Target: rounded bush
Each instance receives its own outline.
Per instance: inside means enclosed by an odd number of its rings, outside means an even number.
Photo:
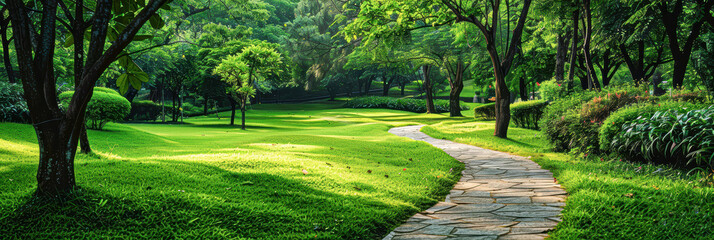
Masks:
[[[121,121],[130,113],[131,105],[128,100],[114,91],[114,93],[103,92],[102,90],[99,91],[94,91],[92,97],[87,106],[86,113],[86,119],[88,123],[88,128],[93,129],[101,130],[106,123]],[[61,104],[66,107],[69,103],[75,91],[69,91],[60,94],[59,97]]]
[[[94,90],[95,94],[97,92],[102,92],[112,94],[121,95],[120,93],[113,89],[104,87],[95,87]]]
[[[474,117],[477,119],[495,119],[496,116],[495,111],[495,103],[487,103],[489,104],[485,104],[478,106],[474,107]]]

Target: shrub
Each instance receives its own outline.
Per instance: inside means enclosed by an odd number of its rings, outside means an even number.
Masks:
[[[135,120],[153,121],[157,119],[161,115],[162,111],[161,105],[155,103],[152,101],[146,100],[144,101],[135,101],[131,103],[131,108],[129,116],[128,114],[128,119]]]
[[[94,90],[94,92],[100,92],[112,94],[121,95],[115,90],[110,88],[102,87],[95,87]]]
[[[596,97],[582,106],[580,113],[584,120],[599,123],[603,122],[610,114],[618,109],[631,104],[642,101],[643,102],[649,101],[650,97],[648,95],[642,96],[634,95],[625,91],[620,91],[612,93],[608,93],[605,95]]]
[[[113,93],[104,92],[100,91],[94,91],[92,97],[87,105],[86,114],[86,118],[88,122],[88,128],[93,129],[101,130],[106,123],[114,121],[114,122],[123,120],[130,112],[131,105],[127,99],[115,92]],[[67,106],[74,92],[72,91],[60,93],[59,98],[63,106]]]
[[[474,107],[474,117],[478,119],[480,118],[483,119],[495,119],[495,103],[487,103],[489,104],[485,104],[478,106]]]
[[[203,113],[203,108],[201,107],[194,106],[194,105],[188,102],[183,102],[182,105],[182,111],[187,115],[191,115],[201,113]]]
[[[528,101],[515,103],[510,106],[511,109],[512,119],[515,125],[522,128],[538,129],[538,122],[540,119],[546,106],[548,105],[548,102],[544,100],[534,100],[532,101]]]
[[[555,150],[560,151],[565,151],[570,149],[571,143],[571,138],[575,135],[564,132],[570,129],[566,127],[583,121],[577,113],[585,102],[589,101],[596,96],[596,92],[576,92],[571,95],[549,103],[545,108],[542,116],[539,122],[540,127],[546,137],[554,146]]]
[[[426,100],[421,99],[399,98],[371,96],[367,97],[362,97],[353,99],[345,103],[344,107],[351,108],[382,108],[422,113],[426,112]],[[449,112],[449,102],[445,100],[437,100],[433,102],[438,113]],[[469,110],[468,106],[461,104],[461,110]]]
[[[541,97],[545,100],[548,101],[553,101],[557,100],[566,96],[568,92],[567,91],[566,87],[559,83],[554,79],[546,81],[545,81],[540,84],[540,89],[539,89]]]
[[[701,91],[679,90],[674,90],[669,93],[661,96],[660,95],[660,100],[665,101],[669,100],[676,101],[695,103],[704,103],[707,98],[706,92]]]
[[[714,169],[714,106],[706,109],[692,110],[681,114],[676,110],[657,111],[649,118],[641,117],[630,122],[624,124],[620,133],[615,135],[611,148],[631,160],[637,160],[683,167],[708,167]]]
[[[30,122],[29,111],[26,103],[23,97],[23,90],[21,85],[17,84],[13,84],[6,82],[0,81],[0,122],[4,121],[13,122],[26,123]]]
[[[611,114],[603,123],[599,130],[599,145],[601,150],[608,151],[615,135],[621,132],[623,124],[634,120],[638,118],[650,118],[655,112],[672,109],[677,111],[680,113],[695,109],[702,109],[708,106],[704,104],[684,103],[672,101],[665,101],[657,104],[649,103],[641,103],[622,108]]]

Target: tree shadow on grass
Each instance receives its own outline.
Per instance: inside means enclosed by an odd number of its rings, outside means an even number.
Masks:
[[[195,172],[211,175],[219,175],[218,179],[204,179],[200,176],[188,178],[181,174],[149,184],[155,187],[127,186],[121,190],[106,190],[93,186],[84,188],[68,198],[61,200],[48,200],[27,196],[24,204],[0,219],[0,236],[21,239],[54,238],[106,238],[110,237],[131,238],[207,238],[304,239],[374,239],[382,237],[403,220],[418,211],[412,207],[393,205],[368,197],[334,193],[311,187],[299,180],[270,174],[240,173],[228,171],[214,166],[202,165]],[[123,181],[140,182],[141,178],[127,176]],[[135,175],[146,174],[141,170],[135,169]],[[194,166],[196,162],[185,162]],[[366,189],[371,188],[361,184]]]

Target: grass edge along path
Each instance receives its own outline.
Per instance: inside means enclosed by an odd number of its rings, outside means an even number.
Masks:
[[[593,156],[578,156],[550,151],[550,145],[540,132],[526,129],[509,128],[509,139],[500,139],[493,136],[493,122],[445,121],[422,128],[423,132],[437,139],[445,139],[531,158],[545,169],[551,170],[559,183],[564,187],[569,194],[563,214],[563,220],[549,235],[554,239],[711,239],[714,232],[712,225],[714,221],[714,188],[704,187],[697,176],[686,176],[686,172],[661,166],[629,162]]]

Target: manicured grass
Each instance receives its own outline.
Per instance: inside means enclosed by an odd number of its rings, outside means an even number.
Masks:
[[[701,177],[694,175],[689,176],[683,171],[660,166],[622,162],[618,159],[601,158],[596,156],[575,156],[568,154],[551,152],[549,143],[540,132],[526,129],[509,128],[509,139],[500,139],[493,136],[493,122],[466,122],[458,120],[446,121],[422,128],[422,131],[434,137],[446,139],[523,156],[529,156],[543,167],[552,171],[557,180],[569,194],[562,221],[550,235],[555,239],[711,239],[714,232],[714,189],[699,181]]]
[[[33,129],[29,125],[0,123],[0,239],[70,238],[147,238],[284,239],[378,239],[416,212],[427,208],[445,196],[459,178],[462,164],[430,145],[386,133],[390,127],[417,124],[434,124],[447,118],[443,115],[428,115],[378,109],[341,109],[339,104],[280,105],[258,105],[248,112],[248,130],[243,131],[237,126],[227,126],[228,118],[202,117],[188,119],[185,124],[108,124],[105,131],[90,131],[90,139],[96,155],[79,155],[76,161],[77,182],[83,188],[74,199],[50,203],[32,200],[31,195],[36,186],[37,145]]]

